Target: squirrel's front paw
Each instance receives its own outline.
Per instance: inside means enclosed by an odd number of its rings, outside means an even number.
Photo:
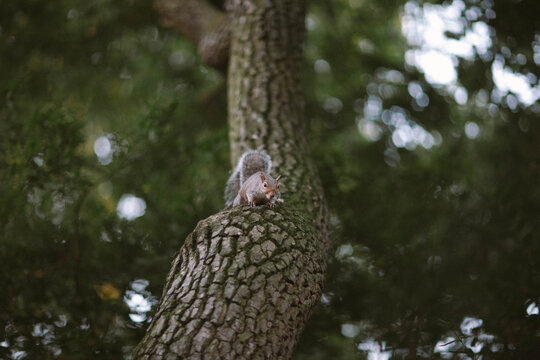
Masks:
[[[254,207],[255,206],[255,202],[253,201],[248,201],[248,204],[250,207]]]

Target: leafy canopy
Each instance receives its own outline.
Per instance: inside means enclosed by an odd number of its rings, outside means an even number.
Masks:
[[[531,358],[538,352],[538,336],[540,199],[540,136],[537,99],[524,97],[524,83],[530,94],[538,94],[540,47],[539,5],[532,1],[350,1],[311,2],[306,21],[305,92],[311,142],[330,206],[333,234],[326,291],[297,349],[296,359],[355,359],[382,351],[389,356],[439,358]],[[201,64],[194,47],[173,32],[161,28],[149,2],[113,1],[82,2],[21,0],[0,3],[1,100],[0,113],[0,281],[2,285],[0,358],[126,358],[149,322],[172,258],[196,222],[223,207],[221,196],[229,170],[224,77]],[[443,17],[443,47],[429,42],[432,32],[420,27],[439,16]],[[437,79],[424,64],[431,57],[443,71]],[[466,52],[457,53],[451,40],[473,43]]]

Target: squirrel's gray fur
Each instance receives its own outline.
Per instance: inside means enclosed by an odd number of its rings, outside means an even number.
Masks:
[[[242,154],[238,161],[237,165],[228,180],[225,189],[224,198],[227,206],[233,205],[235,199],[239,193],[240,189],[246,180],[252,175],[260,171],[269,174],[272,166],[272,162],[270,156],[262,150],[248,150]]]

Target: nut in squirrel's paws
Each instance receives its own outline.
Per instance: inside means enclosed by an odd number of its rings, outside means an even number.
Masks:
[[[269,202],[269,207],[272,209],[274,209],[279,205],[277,204],[282,205],[284,202],[284,200],[280,198],[278,199],[277,199],[273,202]]]

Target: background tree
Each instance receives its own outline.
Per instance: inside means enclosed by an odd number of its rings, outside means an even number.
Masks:
[[[313,154],[328,200],[332,238],[325,291],[294,353],[295,359],[354,359],[378,353],[385,357],[466,358],[533,358],[538,351],[538,254],[539,173],[538,84],[539,42],[538,5],[531,1],[368,2],[363,1],[309,2],[306,21],[307,35],[303,67],[307,128]],[[222,209],[221,193],[230,167],[225,114],[226,100],[223,75],[204,65],[192,42],[160,26],[150,3],[122,1],[40,3],[28,0],[0,2],[0,101],[0,280],[2,284],[0,358],[127,358],[142,337],[155,308],[174,254],[199,220]],[[429,71],[430,58],[446,76]]]

